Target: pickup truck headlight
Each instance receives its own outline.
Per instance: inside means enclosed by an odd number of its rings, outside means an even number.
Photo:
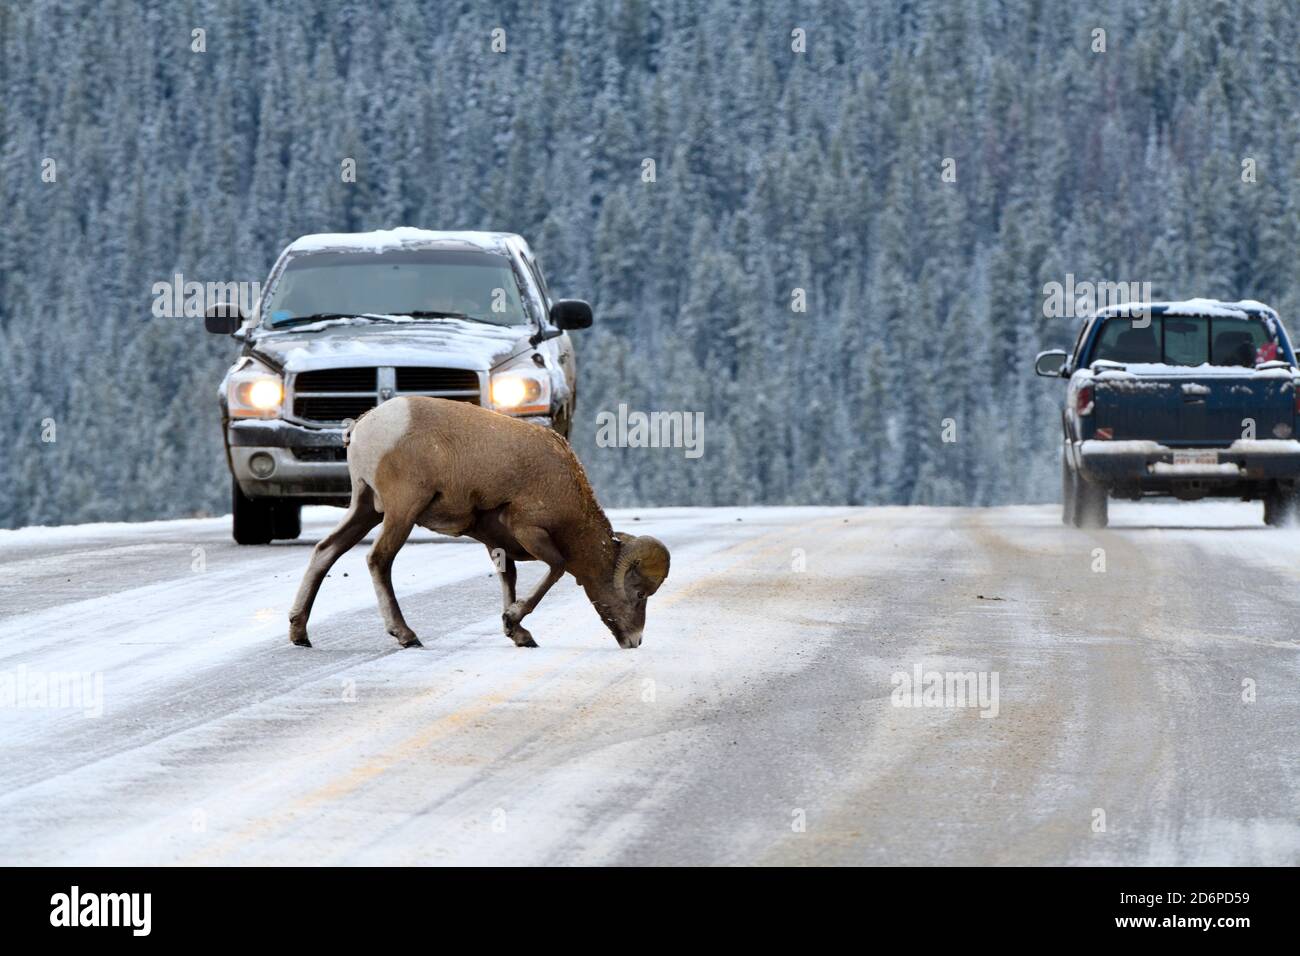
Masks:
[[[546,414],[550,412],[551,400],[551,382],[549,370],[536,365],[530,354],[504,364],[490,373],[490,396],[492,407],[496,410],[517,415]]]
[[[284,392],[282,378],[258,364],[252,364],[232,374],[227,379],[227,394],[229,414],[233,418],[277,418],[281,414]]]

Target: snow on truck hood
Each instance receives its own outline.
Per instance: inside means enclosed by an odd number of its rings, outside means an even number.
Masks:
[[[529,347],[528,338],[534,330],[531,326],[499,326],[459,320],[410,320],[393,324],[357,319],[347,319],[301,326],[279,332],[264,330],[250,340],[253,350],[272,359],[290,372],[336,367],[422,365],[486,371]]]

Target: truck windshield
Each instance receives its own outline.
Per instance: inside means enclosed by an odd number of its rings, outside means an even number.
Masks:
[[[286,326],[310,316],[379,314],[404,316],[414,313],[427,317],[450,314],[502,326],[527,324],[528,320],[514,269],[506,255],[466,250],[397,250],[388,252],[319,252],[291,257],[271,291],[264,312],[271,327]]]
[[[1093,351],[1092,360],[1106,360],[1129,364],[1163,364],[1185,366],[1203,365],[1253,367],[1268,361],[1282,359],[1275,331],[1261,318],[1150,316],[1150,326],[1138,329],[1133,318],[1115,317],[1106,320]]]

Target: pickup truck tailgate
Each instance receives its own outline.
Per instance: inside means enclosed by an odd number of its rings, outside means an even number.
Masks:
[[[1295,412],[1294,388],[1289,376],[1243,370],[1242,374],[1220,375],[1131,375],[1107,373],[1094,380],[1095,423],[1098,429],[1110,428],[1113,440],[1151,440],[1167,446],[1223,446],[1241,438],[1291,438]],[[1254,433],[1250,434],[1247,420],[1254,420]]]

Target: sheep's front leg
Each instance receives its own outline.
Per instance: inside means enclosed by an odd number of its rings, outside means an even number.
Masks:
[[[511,599],[503,614],[503,624],[506,635],[519,647],[534,647],[538,646],[529,631],[521,626],[520,620],[532,612],[547,592],[564,575],[564,558],[547,533],[539,528],[515,530],[516,540],[534,557],[548,565],[548,572],[546,576],[529,596],[521,601],[514,599],[513,579],[507,596]],[[512,572],[514,562],[510,562]],[[503,592],[505,587],[503,576]]]
[[[502,591],[503,603],[503,609],[509,607],[516,599],[517,568],[514,559],[510,557],[501,549],[488,547],[488,550],[497,571]]]
[[[358,482],[349,508],[340,524],[314,547],[311,561],[302,581],[290,613],[290,641],[296,645],[311,647],[306,626],[316,595],[325,576],[340,556],[360,541],[380,521],[380,517],[373,507],[372,491]]]
[[[417,647],[422,646],[418,638],[405,621],[392,588],[391,569],[397,553],[406,541],[414,525],[413,519],[397,515],[390,510],[385,516],[382,531],[366,558],[374,584],[379,605],[389,634],[396,638],[402,647]]]

